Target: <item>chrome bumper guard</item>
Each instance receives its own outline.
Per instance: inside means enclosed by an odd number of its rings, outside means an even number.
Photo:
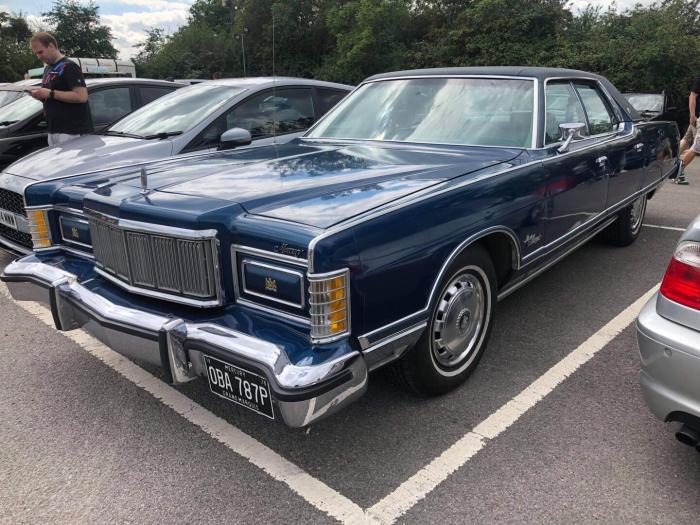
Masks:
[[[47,264],[20,260],[7,265],[1,277],[6,284],[13,298],[19,301],[35,301],[47,305],[51,310],[57,329],[67,331],[81,328],[120,354],[169,369],[174,384],[189,382],[199,376],[206,377],[204,353],[210,353],[243,368],[253,368],[265,374],[273,390],[273,400],[285,423],[291,427],[302,427],[332,414],[359,398],[367,388],[367,366],[359,352],[354,352],[331,361],[315,365],[301,366],[290,363],[287,355],[281,347],[261,339],[211,323],[188,323],[182,319],[152,314],[133,308],[118,305],[91,291],[80,283],[75,275]]]

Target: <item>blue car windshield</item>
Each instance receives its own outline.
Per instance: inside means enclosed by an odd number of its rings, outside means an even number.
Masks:
[[[534,81],[527,79],[482,78],[419,78],[368,82],[343,101],[305,136],[309,138],[356,139],[420,143],[499,146],[530,148],[532,143],[534,92]]]
[[[184,133],[204,120],[211,114],[226,104],[233,98],[246,90],[235,86],[209,83],[201,83],[178,90],[159,98],[118,121],[109,128],[107,132],[144,137],[177,132]]]

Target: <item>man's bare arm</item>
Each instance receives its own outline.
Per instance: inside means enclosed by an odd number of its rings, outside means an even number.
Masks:
[[[88,92],[86,87],[76,87],[69,91],[60,91],[54,90],[54,99],[62,102],[71,103],[84,103],[88,101]],[[30,95],[39,100],[45,100],[49,98],[50,94],[50,90],[47,88],[39,88],[32,91]]]
[[[697,126],[696,108],[698,93],[691,91],[689,97],[690,125]]]

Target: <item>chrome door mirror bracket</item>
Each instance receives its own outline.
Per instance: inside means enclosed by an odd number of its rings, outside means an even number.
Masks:
[[[561,140],[565,142],[557,149],[558,153],[568,152],[571,142],[575,139],[583,138],[580,132],[586,128],[586,123],[561,123],[559,127],[561,134]]]

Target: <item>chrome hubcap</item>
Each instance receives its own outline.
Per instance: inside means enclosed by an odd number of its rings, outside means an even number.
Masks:
[[[472,353],[477,345],[484,319],[486,308],[486,297],[482,283],[476,276],[469,274],[464,274],[456,277],[446,289],[440,300],[434,321],[432,337],[432,351],[436,361],[440,366],[451,368],[459,365]]]
[[[630,227],[633,233],[636,233],[640,228],[642,224],[645,209],[646,201],[646,196],[643,196],[633,202],[632,205],[630,215],[631,218],[630,223]]]

